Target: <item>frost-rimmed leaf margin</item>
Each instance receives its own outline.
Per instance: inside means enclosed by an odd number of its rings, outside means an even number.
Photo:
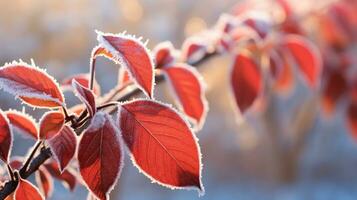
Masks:
[[[100,46],[107,50],[114,57],[111,59],[115,63],[120,65],[124,67],[129,73],[130,79],[134,81],[134,82],[138,87],[139,89],[143,91],[145,95],[146,95],[152,99],[154,99],[155,74],[155,65],[153,55],[147,47],[148,41],[142,42],[142,37],[138,37],[138,38],[134,35],[127,34],[126,31],[117,34],[109,33],[105,33],[98,30],[94,30],[97,34],[97,39],[99,43],[99,45],[93,49],[92,54],[95,53],[95,49],[99,46]],[[131,72],[128,64],[126,61],[125,57],[104,39],[103,35],[122,38],[133,41],[141,45],[148,56],[150,61],[150,63],[152,70],[151,87],[150,91],[151,95],[149,95],[146,91],[137,81],[133,76]],[[104,55],[104,56],[108,58],[109,57]]]
[[[64,124],[61,129],[56,135],[49,139],[48,140],[47,142],[54,159],[57,163],[58,164],[58,168],[61,174],[70,166],[71,161],[75,158],[77,152],[79,141],[78,143],[78,138],[73,129],[69,126],[65,124]],[[75,138],[75,148],[74,153],[71,159],[69,160],[67,165],[62,169],[62,166],[60,165],[60,161],[57,155],[52,149],[52,144],[53,143],[49,142],[59,135],[66,126],[73,134]]]
[[[198,142],[199,140],[188,122],[188,119],[182,114],[175,109],[171,104],[167,104],[154,99],[142,98],[136,98],[138,99],[133,99],[129,101],[127,101],[119,102],[118,107],[117,116],[117,120],[116,120],[119,124],[120,120],[120,113],[123,105],[131,103],[138,101],[149,101],[160,104],[161,105],[165,107],[170,109],[179,116],[186,125],[192,134],[192,136],[198,152],[199,170],[199,176],[200,188],[199,188],[192,186],[181,186],[183,187],[174,186],[167,184],[161,182],[155,179],[140,168],[140,167],[136,162],[134,158],[134,157],[126,144],[125,145],[127,151],[134,166],[138,169],[139,173],[143,174],[151,180],[151,182],[163,186],[172,190],[178,189],[195,190],[199,193],[199,197],[204,196],[205,192],[205,190],[202,181],[202,172],[203,166],[202,159],[202,155],[199,143]]]
[[[6,122],[9,128],[9,133],[11,138],[10,139],[10,143],[7,157],[6,164],[7,164],[11,163],[9,162],[11,157],[11,155],[13,144],[14,139],[13,128],[9,120],[4,112],[0,109],[0,117],[2,117]]]
[[[34,117],[24,111],[26,110],[24,108],[22,112],[21,112],[17,110],[13,109],[8,109],[10,110],[4,111],[5,115],[12,114],[20,115],[24,116],[33,124],[36,129],[37,137],[38,137],[39,128],[37,123]],[[18,131],[23,137],[37,140],[26,133],[24,132],[27,132],[20,127],[15,126],[17,125],[12,124],[10,119],[8,119],[13,128],[13,130]]]
[[[40,173],[41,173],[40,171],[46,175],[44,176],[50,176],[49,183],[51,187],[50,186],[48,193],[48,197],[51,197],[53,193],[54,189],[54,183],[53,179],[51,175],[45,167],[41,166],[40,166],[38,170],[35,174],[35,181],[36,181],[38,185],[38,189],[42,195],[42,193],[44,193],[43,196],[45,196],[47,199],[45,192],[46,191],[42,191],[43,185],[43,183],[40,176],[41,176]]]
[[[121,157],[119,163],[119,168],[116,179],[106,193],[107,200],[109,194],[114,188],[116,186],[121,174],[122,170],[124,166],[124,151],[123,147],[124,145],[122,141],[121,141],[123,137],[122,136],[120,129],[115,125],[114,121],[110,115],[104,112],[97,112],[91,120],[91,122],[87,129],[84,130],[82,135],[81,136],[80,141],[84,135],[87,131],[96,131],[101,128],[104,124],[106,119],[103,118],[107,118],[107,119],[117,135],[117,143],[118,141],[120,147]],[[91,194],[97,198],[98,198],[90,189],[86,182],[84,180],[80,172],[79,174],[80,180],[86,188]],[[76,160],[78,160],[78,155],[80,143],[79,141],[75,154]]]
[[[36,192],[37,190],[37,192],[41,198],[42,200],[46,200],[45,199],[43,195],[36,186],[31,183],[32,182],[25,180],[27,179],[24,179],[19,176],[19,182],[23,181],[25,184],[29,184]],[[17,199],[16,196],[17,191],[20,185],[20,183],[18,183],[14,192],[14,199]]]
[[[177,63],[167,67],[179,67],[187,70],[191,72],[197,79],[199,83],[201,92],[200,97],[201,100],[203,104],[203,110],[204,108],[200,121],[198,121],[190,116],[186,114],[184,115],[187,119],[195,124],[195,125],[196,126],[191,128],[196,132],[202,129],[204,124],[206,120],[207,114],[209,110],[209,105],[205,94],[207,89],[207,85],[203,77],[197,70],[197,69],[187,64],[183,63]],[[183,105],[182,105],[178,96],[176,93],[176,91],[173,86],[172,82],[169,76],[165,71],[165,69],[164,69],[160,71],[162,71],[166,80],[168,81],[168,85],[170,88],[171,93],[178,108],[183,112],[184,112]]]
[[[17,98],[21,99],[22,104],[23,103],[31,107],[38,108],[51,108],[47,106],[38,106],[30,104],[20,98],[22,97],[21,96],[27,95],[25,97],[33,98],[41,100],[57,102],[56,103],[60,105],[56,106],[57,107],[66,107],[65,100],[64,96],[60,89],[60,87],[56,79],[48,74],[45,69],[36,66],[34,62],[31,63],[31,65],[25,62],[24,63],[21,59],[18,61],[15,60],[9,63],[5,63],[4,65],[0,67],[0,70],[16,66],[22,66],[29,69],[33,70],[33,69],[38,71],[51,80],[55,84],[59,91],[59,92],[62,102],[56,98],[54,98],[47,94],[31,94],[30,92],[26,93],[23,92],[20,94],[9,87],[3,84],[2,85],[3,81],[8,81],[10,80],[1,80],[5,78],[0,78],[0,89],[2,89],[7,92],[13,95]],[[55,108],[55,106],[52,107]]]
[[[172,56],[172,61],[169,63],[164,64],[166,65],[160,66],[161,68],[174,64],[179,57],[180,55],[180,51],[176,49],[175,48],[173,44],[169,41],[164,41],[159,43],[153,48],[152,53],[153,57],[154,55],[155,66],[156,64],[155,68],[160,67],[156,65],[158,64],[157,63],[156,56],[157,54],[160,50],[167,49],[170,55],[168,56]]]

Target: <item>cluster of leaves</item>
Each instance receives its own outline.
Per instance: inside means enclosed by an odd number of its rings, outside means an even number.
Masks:
[[[51,195],[53,178],[63,181],[72,191],[78,181],[90,190],[89,199],[108,199],[108,195],[118,180],[123,164],[123,146],[126,146],[135,166],[152,181],[171,188],[197,188],[202,194],[204,190],[201,180],[202,167],[200,149],[194,131],[200,130],[204,123],[208,107],[204,94],[205,88],[202,78],[193,66],[214,55],[229,54],[233,60],[229,76],[232,93],[237,107],[242,114],[248,111],[273,92],[284,94],[291,91],[294,85],[295,71],[309,88],[318,94],[322,90],[322,103],[327,111],[331,111],[343,96],[348,97],[348,121],[352,131],[357,135],[357,79],[349,74],[355,74],[357,61],[353,59],[355,49],[351,43],[357,39],[357,15],[356,11],[357,3],[353,0],[341,0],[332,4],[322,11],[309,13],[305,16],[298,15],[286,0],[277,0],[266,10],[257,10],[268,15],[255,15],[258,5],[245,2],[237,5],[230,14],[224,14],[212,28],[186,39],[179,51],[169,42],[160,43],[150,53],[141,40],[126,34],[112,34],[97,32],[99,44],[92,51],[90,62],[90,73],[74,75],[63,80],[60,87],[54,79],[38,67],[21,62],[13,62],[0,68],[0,85],[2,89],[14,95],[30,106],[51,109],[43,115],[38,124],[27,114],[13,110],[0,112],[0,158],[5,163],[9,178],[2,168],[1,179],[4,184],[0,194],[5,197],[13,192],[14,199],[42,199]],[[108,58],[119,65],[118,84],[109,93],[102,95],[100,85],[95,81],[96,61],[100,57]],[[9,158],[13,140],[13,127],[37,141],[27,158],[17,157]],[[179,108],[183,114],[178,113],[175,109],[154,99],[154,85],[166,79]],[[318,39],[313,43],[307,38],[314,38],[303,28],[301,17],[314,19],[313,26]],[[66,90],[72,90],[82,103],[67,109],[63,95]],[[26,178],[35,171],[36,179],[40,192]],[[139,91],[147,98],[126,101]],[[273,13],[277,9],[281,11],[280,17],[276,17]],[[116,118],[111,117],[115,110],[107,108],[116,108]]]
[[[0,112],[0,157],[7,167],[9,177],[2,169],[1,180],[4,184],[1,191],[1,196],[19,200],[34,199],[43,199],[49,197],[53,188],[53,178],[60,180],[72,191],[78,182],[86,186],[90,192],[87,198],[96,199],[109,199],[109,193],[116,184],[123,166],[123,146],[126,146],[135,166],[152,181],[173,189],[196,188],[202,195],[204,191],[201,179],[202,166],[200,148],[193,130],[186,118],[187,116],[197,132],[203,124],[207,108],[202,79],[195,69],[182,61],[170,43],[159,44],[151,54],[140,39],[124,34],[112,34],[97,32],[99,44],[93,49],[90,62],[90,74],[78,74],[65,79],[61,88],[54,79],[43,70],[33,64],[29,65],[21,61],[7,64],[0,68],[0,85],[2,89],[12,94],[31,107],[48,109],[37,124],[31,116],[15,110]],[[100,96],[100,85],[95,80],[95,63],[98,56],[103,56],[120,65],[118,84],[110,93]],[[160,102],[154,99],[155,75],[160,80],[164,78],[169,81],[174,95],[178,97],[178,105],[185,115],[181,114],[169,105]],[[13,128],[37,142],[28,157],[10,157],[13,140]],[[131,87],[140,89],[147,97],[128,101],[124,98],[114,101],[115,96]],[[71,108],[66,107],[63,91],[71,89],[82,103]],[[32,172],[36,172],[36,181],[39,189],[26,179]],[[107,110],[108,107],[117,108],[115,120],[111,115],[116,109]],[[52,155],[53,159],[47,159],[46,153]],[[43,161],[38,163],[38,159]]]

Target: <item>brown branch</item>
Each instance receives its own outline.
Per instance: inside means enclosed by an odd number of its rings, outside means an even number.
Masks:
[[[19,170],[19,174],[21,178],[25,179],[29,177],[33,173],[47,160],[52,156],[52,154],[49,148],[42,148],[40,152],[36,157],[32,159],[32,162],[29,162],[28,166],[24,166]],[[15,191],[19,180],[10,180],[6,182],[0,190],[0,200],[4,199],[8,196]],[[123,101],[128,100],[141,92],[139,88],[135,87],[137,88],[132,88],[126,91],[124,95],[118,97],[117,101]],[[192,66],[198,67],[209,59],[218,54],[215,52],[209,53],[200,60],[194,63],[191,63]],[[87,117],[87,112],[83,115],[83,119],[87,119],[86,120],[83,126],[78,127],[78,130],[74,130],[78,133],[81,133],[89,123],[91,117]],[[155,77],[156,84],[164,82],[164,77],[161,75]],[[105,105],[98,106],[99,109],[107,107],[107,105],[103,104]],[[71,124],[74,125],[76,124]],[[77,126],[72,126],[75,127]],[[31,157],[32,158],[33,154]]]

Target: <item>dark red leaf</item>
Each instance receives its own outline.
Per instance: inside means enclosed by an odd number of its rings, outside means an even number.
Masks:
[[[254,59],[250,55],[241,53],[237,55],[236,54],[231,75],[231,84],[236,103],[241,112],[244,113],[247,109],[251,107],[261,92],[262,88],[262,80],[261,73],[259,67]]]
[[[123,34],[117,34],[117,35],[98,32],[98,40],[102,48],[103,48],[112,55],[112,59],[126,68],[133,79],[146,94],[151,98],[153,94],[154,78],[154,66],[153,61],[148,51],[143,43],[139,40],[133,37]]]
[[[347,114],[347,122],[351,131],[352,135],[355,139],[357,142],[357,102],[351,102],[349,106],[348,105]]]
[[[89,74],[78,74],[76,75],[75,75],[68,77],[62,81],[61,85],[63,89],[72,89],[72,81],[75,80],[82,86],[88,88],[89,88],[89,81],[90,77]],[[98,96],[100,96],[101,92],[101,89],[97,81],[94,81],[93,93]]]
[[[270,51],[269,54],[269,69],[273,79],[275,80],[279,79],[282,73],[284,65],[284,63],[282,59],[279,54],[275,51]]]
[[[186,115],[190,117],[196,124],[200,128],[204,121],[208,107],[204,92],[204,85],[202,77],[199,74],[193,67],[183,64],[177,64],[177,65],[166,67],[162,69],[167,77],[168,81],[172,86],[180,104],[181,104],[182,108]]]
[[[49,140],[48,141],[51,150],[60,167],[60,170],[63,171],[69,163],[74,156],[76,150],[77,144],[77,142],[76,137],[74,131],[69,127],[70,126],[64,125],[60,132]]]
[[[319,84],[322,67],[322,60],[318,50],[311,42],[307,40],[303,37],[296,35],[290,35],[285,37],[283,44],[290,52],[298,67],[302,73],[302,74],[307,81],[308,85],[313,88],[316,88]]]
[[[65,118],[62,112],[54,111],[49,111],[44,114],[40,120],[40,124],[39,137],[41,139],[49,139],[56,135],[62,128],[64,124],[65,120]]]
[[[114,124],[111,116],[103,112],[97,112],[91,122],[90,126],[84,131],[83,136],[80,142],[78,152],[78,160],[80,173],[89,190],[100,199],[103,200],[108,199],[109,192],[111,191],[119,177],[120,172],[123,165],[123,154],[121,145],[119,139],[119,131]]]
[[[51,176],[47,170],[47,169],[42,166],[36,171],[36,181],[39,188],[41,192],[44,196],[45,198],[49,198],[52,194],[53,188],[53,180]]]
[[[0,68],[0,86],[6,91],[18,97],[26,103],[32,106],[39,107],[58,107],[64,105],[64,99],[63,95],[60,90],[58,85],[55,80],[51,77],[44,71],[38,67],[21,62],[14,62],[4,66]]]
[[[156,67],[157,68],[159,69],[172,64],[175,60],[175,50],[171,42],[167,41],[168,42],[163,42],[158,44],[153,50],[153,54],[155,59]]]
[[[33,184],[26,180],[19,177],[19,179],[17,187],[15,191],[14,198],[16,200],[44,200],[44,198],[39,191]]]
[[[154,101],[146,100],[136,100],[131,102],[123,104],[119,110],[118,119],[124,140],[129,149],[132,154],[133,160],[136,166],[147,176],[153,181],[165,186],[172,188],[196,187],[203,193],[203,187],[200,179],[201,171],[201,162],[200,151],[197,140],[184,119],[170,107]]]
[[[326,82],[323,89],[322,94],[322,106],[324,110],[327,114],[331,114],[333,112],[338,101],[346,93],[347,89],[347,82],[342,72],[341,72],[337,70],[332,70],[326,77]]]
[[[13,135],[12,130],[10,126],[9,120],[7,119],[5,114],[0,110],[0,159],[6,163],[8,163],[9,159],[10,152],[12,147],[13,139]]]
[[[74,89],[76,96],[85,104],[87,109],[90,116],[94,116],[95,113],[97,109],[96,108],[96,103],[94,95],[92,91],[85,87],[84,87],[77,82],[76,80],[72,80],[72,86]]]
[[[61,172],[57,163],[55,162],[49,162],[51,163],[47,163],[44,165],[50,174],[55,178],[62,181],[66,187],[73,191],[76,185],[76,178],[75,174],[68,169],[69,168],[65,169],[61,174]]]
[[[33,118],[25,113],[14,110],[8,110],[10,111],[6,111],[5,113],[10,122],[10,124],[14,127],[18,128],[20,131],[22,133],[27,136],[29,136],[34,139],[37,140],[38,136],[38,132],[37,128],[36,123]]]

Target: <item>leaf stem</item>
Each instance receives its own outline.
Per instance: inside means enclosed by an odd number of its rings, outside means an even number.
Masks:
[[[42,144],[42,140],[38,140],[35,146],[30,154],[22,168],[21,167],[20,174],[24,173],[27,169],[31,161],[38,149],[41,145]]]

